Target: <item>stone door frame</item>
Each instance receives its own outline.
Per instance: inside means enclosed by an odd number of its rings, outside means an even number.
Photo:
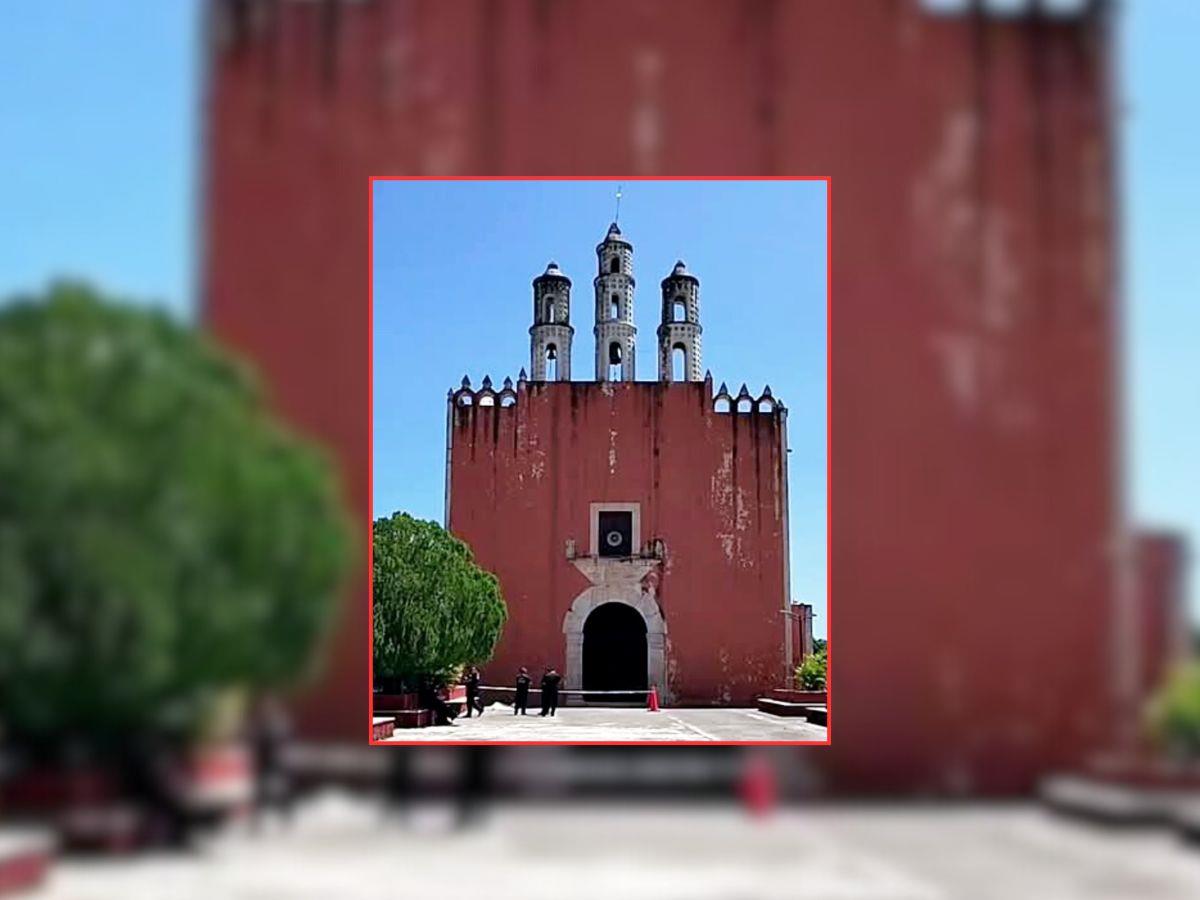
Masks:
[[[606,603],[616,602],[629,606],[639,612],[646,626],[647,642],[647,678],[649,686],[656,686],[661,700],[669,700],[666,678],[666,646],[667,625],[655,599],[647,593],[629,589],[628,585],[593,584],[578,596],[564,618],[562,629],[566,645],[564,673],[565,689],[578,690],[582,688],[582,676],[584,625],[593,610]]]

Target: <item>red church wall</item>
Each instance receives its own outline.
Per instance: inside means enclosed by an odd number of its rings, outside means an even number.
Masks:
[[[1138,534],[1136,546],[1139,608],[1139,653],[1140,687],[1143,697],[1148,697],[1161,685],[1171,666],[1181,662],[1191,655],[1191,638],[1186,609],[1186,581],[1189,560],[1186,541],[1178,534],[1161,531],[1143,531]]]
[[[754,698],[783,683],[787,511],[784,499],[783,412],[714,413],[711,383],[519,383],[515,406],[454,405],[451,421],[449,528],[472,547],[478,563],[497,574],[511,615],[492,662],[483,669],[489,683],[508,685],[521,664],[537,673],[545,663],[565,667],[564,619],[574,600],[590,583],[567,557],[566,542],[573,539],[580,557],[589,553],[591,503],[640,503],[640,531],[643,548],[658,539],[666,545],[662,568],[650,574],[667,628],[667,696],[675,703],[751,705]]]
[[[364,524],[368,519],[367,177],[372,174],[819,174],[832,176],[832,544],[831,669],[836,706],[831,748],[811,752],[841,789],[968,792],[1028,790],[1040,774],[1075,762],[1107,743],[1133,617],[1115,589],[1124,525],[1117,500],[1117,254],[1110,46],[1105,16],[932,16],[913,0],[762,2],[454,3],[372,0],[359,3],[224,3],[213,38],[208,94],[204,310],[217,334],[256,357],[287,414],[336,448],[344,464],[349,500]],[[308,708],[308,728],[362,740],[367,719],[366,565],[350,589],[331,662]],[[563,548],[545,547],[547,568]]]

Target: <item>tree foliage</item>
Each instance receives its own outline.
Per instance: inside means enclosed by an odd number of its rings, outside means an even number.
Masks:
[[[13,738],[38,742],[69,728],[74,738],[99,742],[149,730],[185,731],[199,726],[208,704],[228,690],[284,684],[306,667],[346,572],[351,534],[331,465],[322,454],[275,422],[251,373],[213,342],[162,313],[110,301],[84,285],[60,283],[41,295],[11,298],[0,309],[0,725]]]
[[[1172,755],[1193,760],[1200,757],[1200,665],[1193,663],[1176,669],[1158,691],[1148,707],[1147,714],[1148,725],[1154,738]]]
[[[827,668],[827,649],[823,647],[815,652],[805,657],[801,664],[796,670],[797,680],[803,690],[821,690],[826,686]]]
[[[508,615],[496,577],[477,566],[467,545],[433,522],[418,520],[403,512],[375,520],[373,534],[373,623],[375,677],[415,687],[422,676],[446,681],[460,666],[489,660]]]

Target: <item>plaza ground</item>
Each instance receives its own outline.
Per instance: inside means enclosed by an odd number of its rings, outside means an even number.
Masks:
[[[765,818],[750,818],[735,805],[646,805],[506,804],[488,809],[475,827],[456,831],[450,805],[427,804],[390,814],[378,799],[330,792],[305,801],[290,826],[272,823],[257,835],[241,824],[229,826],[199,851],[190,854],[59,860],[45,889],[30,896],[81,900],[154,897],[265,900],[280,898],[369,898],[389,896],[547,900],[641,900],[773,900],[777,898],[829,898],[933,900],[1022,898],[1168,900],[1200,897],[1200,855],[1167,829],[1120,830],[1099,828],[1056,816],[1033,804],[953,806],[824,805],[788,808]]]
[[[538,708],[531,708],[527,716],[514,716],[511,707],[497,703],[488,707],[483,716],[459,717],[452,726],[396,730],[392,742],[480,741],[579,742],[602,741],[826,741],[827,729],[804,721],[765,714],[754,709],[712,708],[672,708],[649,713],[645,708],[605,707],[560,707],[554,717],[540,717]]]

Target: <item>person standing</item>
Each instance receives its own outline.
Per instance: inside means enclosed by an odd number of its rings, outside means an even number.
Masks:
[[[443,696],[444,689],[427,676],[421,682],[418,692],[420,706],[433,712],[434,725],[441,726],[455,726],[453,720],[457,714]]]
[[[541,716],[554,716],[556,712],[558,701],[559,685],[562,678],[553,666],[547,666],[544,674],[541,680],[542,708]]]
[[[275,695],[263,695],[254,706],[250,726],[250,742],[255,768],[255,784],[252,826],[257,830],[268,812],[279,812],[287,822],[292,819],[293,786],[285,764],[284,753],[291,736],[291,726],[288,714],[281,701]]]
[[[514,715],[526,715],[528,696],[531,684],[531,680],[526,667],[521,667],[516,679],[516,689],[514,701]]]
[[[466,691],[466,715],[469,719],[472,715],[473,711],[477,711],[482,715],[482,707],[479,703],[479,696],[481,679],[480,674],[475,666],[470,666],[465,679]]]

